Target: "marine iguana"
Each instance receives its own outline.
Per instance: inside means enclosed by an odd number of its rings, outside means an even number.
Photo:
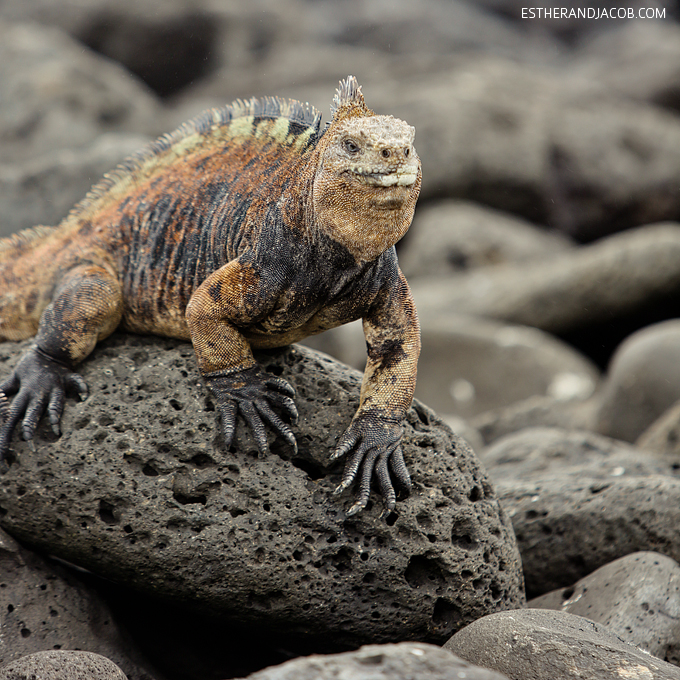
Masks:
[[[272,97],[241,101],[206,112],[147,146],[104,177],[57,227],[35,227],[0,241],[0,340],[19,340],[35,335],[35,341],[0,387],[5,422],[0,426],[0,460],[7,455],[13,431],[20,421],[24,439],[31,440],[40,418],[46,413],[57,436],[68,388],[87,398],[87,386],[74,367],[116,328],[192,341],[201,375],[216,400],[226,449],[230,448],[238,414],[249,424],[261,454],[268,450],[265,421],[295,448],[296,440],[289,423],[297,418],[293,389],[286,381],[263,372],[254,359],[251,349],[280,347],[361,317],[368,353],[358,411],[337,444],[333,459],[349,455],[337,493],[349,488],[359,476],[359,494],[348,515],[366,507],[374,472],[387,510],[396,508],[395,486],[407,496],[411,483],[400,446],[403,419],[413,397],[420,343],[417,315],[406,280],[399,269],[394,245],[410,227],[421,184],[421,165],[413,145],[415,128],[391,116],[377,115],[367,107],[355,77],[342,80],[331,105],[332,118],[322,130],[320,112],[308,104]],[[15,395],[9,406],[5,395]]]

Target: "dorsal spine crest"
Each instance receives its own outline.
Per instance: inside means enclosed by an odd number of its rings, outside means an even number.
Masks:
[[[340,81],[331,105],[331,111],[332,119],[329,125],[350,117],[366,117],[375,115],[373,111],[367,107],[361,89],[355,77],[350,75],[345,79]]]

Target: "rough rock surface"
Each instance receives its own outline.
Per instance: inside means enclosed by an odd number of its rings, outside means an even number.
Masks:
[[[567,588],[553,591],[530,601],[527,607],[539,609],[553,609],[581,616],[602,624],[624,640],[663,660],[680,666],[680,565],[672,559],[658,553],[648,552],[638,552],[626,556],[604,566]]]
[[[476,270],[466,274],[437,279],[418,279],[410,283],[422,321],[448,313],[471,313],[500,319],[513,323],[537,327],[552,333],[564,333],[601,323],[604,318],[610,323],[618,317],[630,315],[656,304],[665,303],[666,316],[674,316],[677,310],[676,298],[680,289],[680,224],[666,223],[646,227],[609,237],[589,246],[555,256],[547,262],[506,265]]]
[[[498,492],[503,506],[511,517],[522,557],[528,597],[534,597],[555,589],[567,587],[596,569],[618,558],[637,551],[655,551],[680,561],[680,479],[663,475],[623,476],[601,479],[591,478],[587,472],[579,476],[565,476],[560,474],[522,481],[509,480],[507,484],[498,483]]]
[[[568,239],[562,235],[548,232],[526,221],[492,209],[466,201],[444,200],[418,208],[411,227],[399,251],[400,267],[407,277],[447,275],[484,266],[541,259],[569,249],[572,245]]]
[[[158,680],[161,676],[152,669],[117,626],[107,606],[92,590],[81,583],[70,573],[57,565],[49,563],[37,555],[23,548],[0,529],[0,610],[4,613],[0,619],[0,667],[27,655],[46,650],[79,649],[100,654],[116,662],[127,674],[129,680]]]
[[[351,499],[331,496],[343,465],[328,469],[328,456],[358,405],[359,375],[328,358],[298,346],[260,356],[265,369],[289,380],[297,390],[299,454],[295,457],[284,441],[271,441],[272,454],[260,459],[245,427],[238,426],[234,453],[223,451],[212,403],[199,378],[191,345],[171,340],[115,335],[100,346],[81,368],[92,394],[85,403],[67,403],[62,438],[56,442],[45,424],[38,431],[35,453],[22,442],[14,443],[15,460],[0,480],[0,524],[17,538],[113,580],[231,620],[277,628],[297,636],[331,635],[336,645],[414,638],[440,642],[465,624],[489,612],[520,606],[523,601],[521,567],[512,529],[472,451],[427,408],[417,403],[408,415],[403,451],[415,485],[411,498],[398,504],[398,515],[380,520],[381,502],[373,502],[365,512],[347,519],[343,511]],[[0,346],[0,373],[5,373],[18,358],[22,347],[9,343]]]
[[[0,680],[126,680],[126,675],[110,660],[100,655],[81,651],[69,651],[61,650],[39,652],[21,658],[5,666],[0,669]]]
[[[148,138],[138,135],[128,135],[110,133],[100,136],[93,144],[81,149],[64,149],[51,152],[25,163],[0,164],[0,211],[3,216],[0,226],[0,237],[36,225],[56,225],[102,176],[131,154],[144,146]]]
[[[614,634],[605,626],[565,612],[535,609],[501,612],[487,616],[461,630],[445,644],[444,648],[473,663],[504,673],[513,680],[532,678],[539,680],[559,680],[587,678],[591,680],[612,680],[622,678],[641,680],[675,680],[680,678],[680,669],[646,653]]]
[[[613,357],[603,386],[601,402],[596,427],[599,432],[632,443],[649,426],[680,399],[680,320],[671,320],[649,326],[629,336],[617,349]]]
[[[0,159],[3,163],[27,160],[53,150],[86,146],[105,132],[124,129],[128,132],[145,132],[157,111],[157,101],[150,92],[121,67],[91,52],[56,29],[38,25],[3,22],[0,26]]]
[[[334,680],[338,678],[345,680],[397,680],[452,680],[456,678],[465,678],[469,680],[507,680],[506,676],[484,668],[477,667],[436,646],[419,643],[401,643],[397,644],[373,645],[365,646],[354,652],[324,656],[316,655],[297,659],[250,675],[247,680]]]

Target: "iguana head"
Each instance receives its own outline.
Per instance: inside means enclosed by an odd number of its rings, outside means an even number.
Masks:
[[[416,129],[393,116],[377,115],[366,106],[363,96],[355,78],[350,76],[341,82],[331,108],[333,116],[319,143],[319,158],[313,186],[314,211],[317,222],[327,233],[347,247],[356,259],[366,261],[373,260],[399,240],[407,231],[412,219],[420,188],[421,176],[420,161],[413,145]]]

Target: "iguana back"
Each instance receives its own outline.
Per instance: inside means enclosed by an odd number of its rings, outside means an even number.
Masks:
[[[123,321],[130,330],[154,332],[189,339],[183,315],[190,296],[207,275],[255,243],[262,223],[257,214],[267,207],[260,201],[264,184],[270,201],[283,191],[319,138],[321,115],[315,108],[292,100],[267,97],[209,110],[134,154],[96,184],[57,227],[36,227],[0,241],[0,339],[21,339],[35,334],[43,311],[62,272],[82,261],[96,262],[111,270],[120,281],[125,302]]]

